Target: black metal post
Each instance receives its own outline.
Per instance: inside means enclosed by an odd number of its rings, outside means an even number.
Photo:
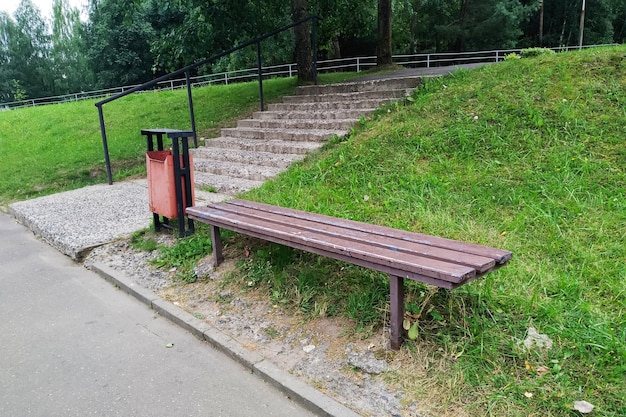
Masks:
[[[177,205],[179,237],[184,237],[194,233],[194,225],[193,220],[189,219],[189,229],[185,231],[185,208],[191,206],[192,187],[191,180],[191,171],[188,147],[188,133],[181,131],[168,132],[168,137],[172,139],[172,153],[174,169],[175,193]],[[182,154],[179,146],[179,139],[181,140],[182,148]]]
[[[112,173],[109,153],[107,140],[106,135],[104,119],[102,105],[98,106],[99,117],[101,132],[103,146],[105,157],[105,161],[107,173],[108,181],[109,185],[112,185],[113,181],[112,180]]]
[[[185,72],[186,79],[186,83],[188,96],[188,100],[189,108],[190,112],[191,126],[193,133],[194,148],[198,147],[196,127],[195,119],[195,115],[194,111],[192,94],[191,83],[189,71]]]
[[[260,110],[264,112],[264,99],[263,92],[262,77],[263,79],[262,72],[261,49],[261,45],[260,41],[257,41],[256,45],[257,49],[257,56],[258,72],[258,76],[260,95]]]
[[[313,77],[314,85],[318,85],[317,72],[317,20],[317,16],[313,16],[312,21],[312,43],[313,65]]]

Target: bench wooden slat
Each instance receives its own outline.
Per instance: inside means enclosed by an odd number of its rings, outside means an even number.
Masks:
[[[276,241],[281,240],[291,246],[298,242],[304,250],[316,249],[323,250],[327,254],[337,254],[349,259],[353,264],[356,259],[365,262],[364,266],[405,277],[422,280],[417,277],[412,277],[410,273],[435,279],[455,285],[476,277],[476,270],[470,267],[379,247],[375,247],[356,241],[347,247],[344,239],[333,237],[281,223],[276,223],[268,219],[261,219],[219,209],[219,205],[204,207],[193,207],[186,210],[191,218],[207,222],[216,226],[249,234],[253,233],[257,236],[267,240]],[[447,288],[451,285],[441,285]]]
[[[495,259],[466,253],[443,248],[430,246],[420,243],[416,243],[384,235],[376,235],[376,240],[372,239],[372,234],[359,230],[342,228],[338,226],[313,220],[288,216],[254,209],[243,206],[238,206],[222,203],[211,206],[226,211],[241,214],[266,221],[287,224],[305,230],[326,235],[330,238],[334,237],[363,243],[394,251],[398,251],[443,261],[471,267],[479,273],[485,273],[495,267]]]
[[[242,200],[231,200],[226,203],[234,205],[297,218],[311,220],[348,229],[392,237],[398,239],[404,240],[408,242],[420,243],[431,246],[443,248],[494,259],[496,263],[503,264],[509,261],[512,256],[512,252],[490,247],[433,236],[412,232],[399,230],[345,219],[341,219],[319,214],[290,209],[254,202]]]

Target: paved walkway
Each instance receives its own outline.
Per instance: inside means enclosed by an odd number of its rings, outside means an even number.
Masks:
[[[0,344],[0,416],[82,417],[89,416],[147,416],[151,417],[194,416],[295,416],[310,417],[314,415],[228,357],[164,318],[42,242],[8,216],[0,214]]]

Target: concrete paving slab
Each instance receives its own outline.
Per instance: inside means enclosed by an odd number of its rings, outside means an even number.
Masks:
[[[80,260],[89,250],[97,246],[111,242],[121,237],[126,237],[136,231],[151,226],[152,215],[148,207],[148,194],[146,179],[123,182],[117,182],[112,185],[104,184],[97,185],[11,204],[9,210],[13,217],[62,253],[76,260]]]

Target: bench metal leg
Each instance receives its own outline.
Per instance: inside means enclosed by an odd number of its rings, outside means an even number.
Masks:
[[[391,334],[390,347],[394,350],[399,350],[402,344],[404,331],[403,327],[404,311],[404,278],[396,276],[390,275],[390,320]]]
[[[222,243],[219,228],[215,226],[211,226],[211,235],[213,251],[213,264],[216,268],[224,259],[222,252]]]

